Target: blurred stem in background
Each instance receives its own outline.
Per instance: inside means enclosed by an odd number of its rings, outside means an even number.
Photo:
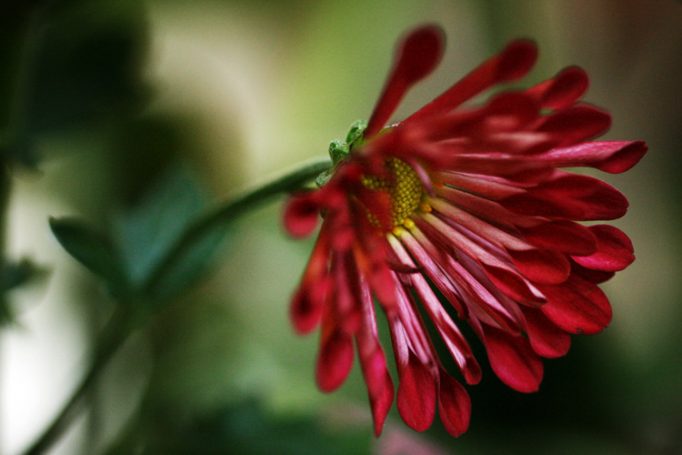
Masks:
[[[96,342],[91,360],[81,381],[54,419],[29,448],[25,451],[25,455],[37,455],[43,453],[52,446],[67,429],[78,413],[82,401],[96,383],[109,361],[134,331],[147,325],[153,313],[144,311],[149,308],[156,309],[162,306],[163,301],[150,305],[144,300],[155,300],[158,295],[166,295],[157,289],[165,276],[192,250],[196,248],[208,237],[224,232],[230,222],[277,195],[298,190],[330,167],[329,159],[310,163],[254,189],[217,208],[189,225],[174,245],[170,247],[162,260],[139,290],[133,290],[132,302],[118,302],[116,309],[108,324]],[[73,238],[66,235],[65,225],[58,220],[52,220],[51,226],[58,239],[69,252],[74,253]],[[80,257],[77,252],[73,255],[90,268],[91,264]]]

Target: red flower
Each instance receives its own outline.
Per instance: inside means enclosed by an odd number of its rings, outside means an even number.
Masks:
[[[402,44],[384,90],[364,131],[356,125],[345,142],[331,144],[335,165],[329,181],[318,190],[298,195],[288,201],[283,222],[293,236],[302,237],[315,231],[320,213],[323,219],[319,236],[290,310],[295,330],[306,334],[321,322],[321,342],[316,372],[318,387],[328,393],[341,385],[352,367],[355,340],[374,418],[375,433],[379,435],[394,397],[394,387],[378,337],[374,300],[387,318],[398,372],[397,406],[403,420],[418,432],[430,427],[437,407],[444,426],[455,437],[465,432],[470,420],[470,399],[464,387],[445,370],[426,327],[432,324],[468,384],[476,384],[481,378],[480,367],[457,324],[467,323],[484,344],[494,373],[508,386],[523,393],[537,391],[543,375],[543,359],[566,355],[572,334],[593,334],[605,328],[611,320],[611,306],[598,285],[634,261],[632,244],[624,233],[609,224],[584,225],[579,222],[623,217],[629,203],[617,189],[593,177],[568,172],[562,169],[586,165],[611,173],[622,173],[637,163],[647,149],[641,141],[590,141],[607,130],[611,119],[605,111],[579,101],[589,82],[584,71],[573,66],[530,88],[499,93],[483,104],[461,105],[494,84],[520,79],[532,68],[538,52],[530,41],[515,41],[402,122],[385,126],[406,91],[435,68],[445,47],[441,29],[427,25],[410,33]]]

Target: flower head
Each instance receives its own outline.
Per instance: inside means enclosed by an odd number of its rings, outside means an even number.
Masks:
[[[404,421],[418,432],[427,429],[438,411],[445,428],[456,437],[468,428],[471,405],[466,389],[445,369],[427,327],[432,325],[468,385],[481,381],[481,368],[459,326],[467,323],[485,347],[492,370],[508,386],[523,393],[537,391],[543,375],[543,359],[566,355],[572,334],[596,334],[611,322],[611,306],[598,285],[634,261],[632,244],[623,232],[607,224],[582,225],[581,221],[610,220],[624,216],[629,202],[615,188],[596,178],[564,170],[582,165],[617,174],[635,166],[647,149],[642,141],[591,141],[610,127],[609,114],[579,100],[589,84],[584,70],[569,66],[552,78],[527,89],[500,92],[481,104],[462,104],[494,85],[519,79],[531,69],[538,55],[533,42],[516,40],[408,118],[386,126],[406,91],[438,66],[444,47],[443,32],[432,24],[412,31],[400,45],[393,69],[367,125],[354,125],[345,142],[332,142],[333,169],[321,189],[293,196],[286,206],[284,220],[287,230],[295,237],[310,235],[323,217],[319,235],[290,309],[295,330],[306,334],[321,324],[321,341],[316,371],[318,387],[331,392],[343,383],[353,363],[355,340],[378,436],[394,399],[395,389],[378,336],[375,301],[387,320],[398,372],[397,407]]]

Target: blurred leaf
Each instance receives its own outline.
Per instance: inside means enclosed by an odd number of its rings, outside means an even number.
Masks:
[[[143,65],[146,55],[147,27],[144,3],[131,0],[111,2],[99,0],[64,0],[56,2],[46,2],[38,8],[22,10],[20,27],[13,27],[13,48],[0,53],[10,65],[9,73],[0,92],[8,93],[6,114],[6,142],[2,152],[27,165],[34,165],[38,158],[35,146],[43,135],[76,132],[96,133],[91,127],[101,127],[121,119],[147,101],[149,97],[149,89],[143,78]]]
[[[191,222],[202,213],[205,206],[206,198],[197,181],[187,170],[179,166],[175,166],[167,170],[160,180],[134,207],[121,215],[117,221],[115,237],[121,251],[130,282],[137,289],[142,288],[156,270]],[[155,288],[151,290],[156,298],[167,298],[191,285],[204,271],[223,236],[222,231],[207,235],[193,245],[157,282]]]
[[[126,437],[106,453],[110,455],[119,455],[134,453],[141,455],[170,454],[192,454],[287,455],[341,455],[352,454],[356,455],[369,454],[371,438],[369,430],[344,427],[324,427],[314,416],[273,416],[268,414],[256,400],[246,400],[194,419],[168,409],[160,412],[147,413],[144,418],[132,425]]]
[[[31,281],[43,275],[45,270],[37,266],[30,260],[25,258],[17,262],[6,261],[0,265],[0,326],[13,321],[13,313],[5,294],[18,287],[25,285]]]
[[[206,199],[195,178],[186,169],[176,166],[168,170],[146,196],[131,208],[119,214],[109,232],[105,234],[96,231],[81,221],[73,218],[51,219],[50,224],[52,231],[67,252],[104,281],[114,295],[131,297],[137,293],[150,292],[146,297],[151,297],[156,301],[167,299],[191,285],[205,270],[224,235],[224,229],[216,229],[195,240],[163,275],[156,277],[154,289],[146,288],[149,280],[180,239],[186,229],[203,211]]]
[[[74,218],[50,218],[50,227],[54,235],[65,250],[83,265],[96,275],[102,278],[114,295],[123,295],[127,293],[129,288],[123,266],[118,253],[109,239],[82,222]]]
[[[15,288],[23,285],[32,279],[42,274],[44,270],[33,263],[31,260],[25,258],[17,262],[6,262],[0,266],[0,293],[4,293]]]

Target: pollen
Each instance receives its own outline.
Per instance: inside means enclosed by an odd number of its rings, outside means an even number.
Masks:
[[[429,212],[431,207],[423,201],[424,195],[423,186],[417,174],[410,165],[401,160],[393,158],[386,161],[388,173],[386,178],[375,176],[366,176],[362,177],[362,183],[366,188],[377,191],[384,191],[389,193],[391,202],[391,230],[401,233],[401,226],[409,229],[414,226],[414,222],[410,217],[419,210]],[[379,225],[377,218],[368,206],[368,216],[372,224]]]

